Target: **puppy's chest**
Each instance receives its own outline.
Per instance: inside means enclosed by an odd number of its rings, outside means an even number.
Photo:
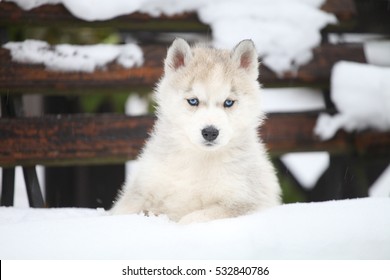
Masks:
[[[205,162],[200,162],[196,163],[183,165],[170,165],[163,168],[161,175],[154,183],[151,190],[155,197],[168,203],[174,204],[179,202],[191,204],[207,204],[212,203],[233,192],[236,184],[237,184],[237,174],[231,170],[228,165],[219,163],[212,164]]]

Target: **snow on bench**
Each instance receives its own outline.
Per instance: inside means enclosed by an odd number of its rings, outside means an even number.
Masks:
[[[51,1],[38,1],[34,2],[22,0],[8,0],[8,2],[14,2],[24,9],[28,10],[46,4],[56,4],[61,3],[76,17],[86,21],[101,21],[136,12],[142,12],[154,16],[180,14],[184,12],[196,12],[200,20],[211,27],[214,47],[232,48],[241,40],[250,38],[255,42],[259,55],[263,57],[263,63],[275,72],[281,74],[286,71],[294,69],[309,62],[313,56],[312,49],[321,43],[321,37],[320,30],[329,24],[334,24],[338,21],[334,15],[323,11],[319,8],[325,1],[313,0],[309,1],[287,0],[282,0],[270,2],[259,2],[254,6],[252,0],[244,0],[239,3],[231,0],[222,2],[218,1],[151,1],[153,2],[139,0],[127,1],[92,1],[85,0],[81,2],[73,0]]]
[[[329,139],[334,136],[336,132],[339,128],[343,128],[348,132],[365,130],[370,128],[382,131],[390,131],[390,67],[380,67],[372,65],[354,63],[342,61],[336,64],[333,69],[331,87],[332,99],[336,104],[339,114],[332,116],[322,114],[319,119],[316,126],[315,131],[322,139]]]
[[[110,63],[103,69],[98,69],[91,73],[48,71],[41,65],[35,65],[23,64],[12,61],[11,54],[8,49],[0,48],[0,59],[2,63],[0,67],[0,89],[6,90],[11,93],[22,93],[27,91],[31,93],[66,93],[70,92],[83,94],[88,93],[104,93],[124,90],[144,88],[151,89],[162,75],[162,62],[166,54],[166,48],[158,45],[142,45],[141,48],[143,53],[144,63],[141,67],[126,68],[116,63]],[[366,62],[363,46],[359,45],[349,45],[343,46],[325,44],[313,50],[314,56],[312,61],[301,67],[294,73],[286,73],[280,76],[277,75],[262,64],[260,68],[260,80],[264,87],[287,86],[310,86],[320,88],[329,85],[331,71],[333,64],[342,59],[358,62]]]
[[[116,45],[100,44],[89,46],[79,46],[64,44],[52,46],[45,42],[38,40],[30,40],[22,42],[9,42],[3,45],[4,48],[9,50],[13,61],[24,64],[44,65],[46,70],[52,71],[69,72],[84,72],[91,73],[98,69],[104,69],[108,63],[116,62],[119,65],[125,68],[140,67],[143,63],[143,55],[142,51],[137,45],[132,43],[121,45]]]

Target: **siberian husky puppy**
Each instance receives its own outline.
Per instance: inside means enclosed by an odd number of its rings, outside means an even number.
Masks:
[[[238,216],[247,214],[280,204],[280,189],[274,169],[268,157],[264,146],[258,134],[258,129],[263,119],[263,114],[260,108],[260,86],[258,82],[258,61],[256,49],[251,39],[242,41],[231,51],[199,46],[191,48],[187,42],[182,39],[176,39],[168,50],[164,68],[164,74],[156,88],[157,117],[152,134],[139,157],[139,165],[136,172],[124,186],[111,211],[116,214],[145,213],[151,215],[166,215],[172,220],[184,224]]]

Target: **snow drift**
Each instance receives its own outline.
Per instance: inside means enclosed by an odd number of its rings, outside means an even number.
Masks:
[[[367,198],[351,200],[281,205],[263,212],[241,217],[183,226],[174,223],[163,217],[146,217],[139,215],[109,216],[102,210],[80,209],[32,209],[0,208],[0,259],[7,259],[390,259],[390,198]]]

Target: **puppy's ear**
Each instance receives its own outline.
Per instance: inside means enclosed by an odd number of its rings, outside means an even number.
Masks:
[[[168,49],[167,56],[165,60],[165,64],[164,68],[166,73],[173,72],[174,72],[183,67],[187,66],[192,56],[191,50],[189,44],[184,40],[180,38],[177,38]]]
[[[237,65],[237,67],[242,69],[246,71],[253,79],[257,79],[259,74],[258,65],[259,67],[257,51],[254,44],[252,40],[244,40],[239,43],[235,47],[232,52],[232,58],[233,62]]]

